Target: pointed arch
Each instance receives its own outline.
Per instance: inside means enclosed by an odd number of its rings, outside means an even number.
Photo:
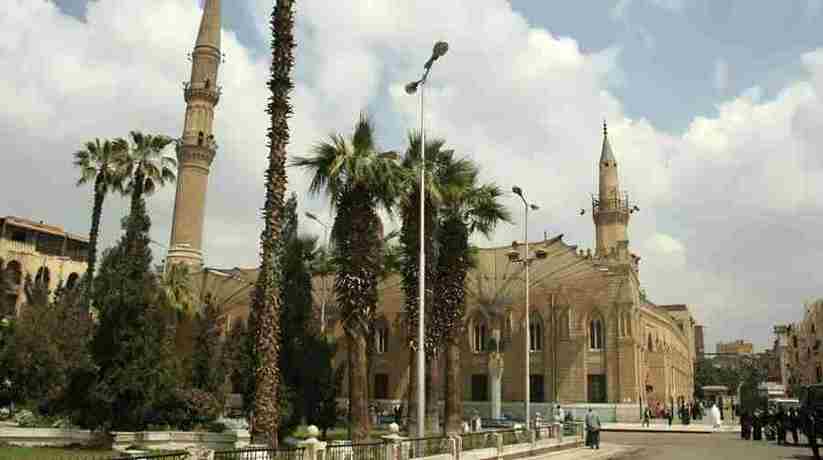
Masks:
[[[605,325],[604,316],[598,311],[594,311],[588,321],[588,328],[589,350],[598,351],[605,349]]]
[[[572,326],[571,307],[562,307],[557,317],[558,324],[557,331],[560,340],[568,340],[570,337],[570,333]]]
[[[374,341],[374,349],[377,354],[382,354],[386,353],[389,347],[390,333],[390,325],[385,316],[381,316],[375,320]]]
[[[654,350],[654,345],[651,332],[648,334],[647,345],[647,350],[651,352],[655,351]]]
[[[543,335],[545,330],[542,315],[537,311],[531,311],[529,317],[529,336],[530,342],[529,347],[530,351],[543,351]]]
[[[469,331],[468,338],[471,351],[475,353],[481,353],[487,351],[487,345],[491,335],[489,318],[482,310],[477,309],[469,315]]]

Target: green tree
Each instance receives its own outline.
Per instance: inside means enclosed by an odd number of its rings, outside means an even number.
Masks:
[[[188,315],[194,314],[197,302],[191,282],[192,276],[190,268],[185,264],[180,263],[172,265],[166,268],[163,274],[161,287],[164,301],[168,307],[181,313]]]
[[[264,442],[275,448],[278,444],[280,414],[278,410],[281,401],[279,360],[280,334],[278,293],[280,269],[280,253],[282,249],[278,242],[281,232],[287,177],[285,167],[287,154],[286,150],[290,137],[288,119],[292,113],[290,94],[294,86],[291,75],[294,64],[294,0],[281,0],[276,2],[271,17],[272,47],[272,61],[268,85],[270,94],[267,111],[270,116],[268,164],[265,176],[264,228],[260,237],[261,263],[253,296],[250,321],[254,335],[254,348],[253,352],[255,373],[254,407],[252,426],[252,436],[259,442]]]
[[[463,335],[463,323],[465,314],[466,278],[474,263],[473,250],[469,243],[470,236],[476,232],[488,237],[500,222],[509,222],[510,215],[501,203],[502,191],[493,184],[479,185],[476,167],[469,167],[469,180],[460,187],[451,187],[444,195],[438,234],[440,251],[437,262],[437,277],[434,288],[434,302],[433,327],[439,331],[434,335],[446,349],[446,387],[445,415],[447,432],[458,432],[462,423],[462,385],[460,350],[460,340]],[[447,162],[452,160],[443,158]]]
[[[92,295],[93,278],[95,273],[97,257],[97,249],[104,199],[111,190],[122,191],[122,183],[123,177],[121,169],[122,159],[128,151],[128,143],[122,138],[111,140],[104,140],[96,139],[85,144],[82,149],[75,152],[73,164],[80,170],[80,176],[77,182],[77,186],[93,183],[93,202],[87,259],[88,263],[84,281],[86,302],[91,302]]]
[[[179,377],[174,349],[174,313],[164,305],[159,279],[151,268],[152,258],[149,233],[151,222],[145,210],[145,201],[140,191],[149,182],[146,178],[153,175],[137,172],[143,169],[135,165],[131,170],[140,177],[132,179],[132,212],[126,220],[127,226],[125,234],[115,247],[105,252],[95,284],[95,304],[99,309],[99,326],[92,345],[92,354],[99,370],[94,387],[89,394],[92,399],[82,403],[97,408],[93,417],[86,420],[90,425],[116,430],[132,431],[144,429],[149,423],[158,419],[157,409],[173,394]]]
[[[84,314],[79,290],[59,288],[55,291],[54,302],[50,300],[51,293],[43,280],[34,281],[27,275],[24,287],[26,301],[17,320],[13,323],[8,340],[3,350],[1,379],[11,382],[9,397],[18,402],[33,402],[45,411],[52,411],[55,403],[64,397],[71,378],[76,370],[90,366],[87,345],[93,327]]]
[[[144,196],[150,196],[159,188],[175,180],[176,160],[165,153],[168,146],[174,141],[168,136],[147,134],[137,131],[131,131],[130,136],[131,143],[125,154],[118,157],[118,167],[122,174],[126,184],[124,192],[131,195],[129,218],[141,220],[145,215],[145,207]],[[140,222],[126,225],[126,233],[127,253],[137,252],[141,249],[130,247],[137,244],[141,238],[138,234],[146,223]]]
[[[207,295],[203,310],[196,315],[196,333],[193,357],[192,382],[193,387],[202,390],[215,396],[221,406],[225,403],[226,393],[226,370],[225,361],[226,357],[223,348],[222,334],[225,328],[225,319],[221,314],[220,309],[213,303],[211,296]]]
[[[393,152],[380,153],[375,142],[372,125],[362,114],[349,141],[341,135],[332,135],[328,141],[317,144],[313,149],[313,156],[296,158],[293,164],[308,170],[314,175],[309,190],[315,194],[323,192],[329,197],[332,207],[337,211],[332,230],[335,249],[335,264],[338,268],[335,280],[337,306],[345,333],[350,364],[351,412],[352,440],[359,441],[369,436],[367,343],[378,300],[378,282],[383,266],[382,224],[377,210],[381,208],[391,211],[397,192],[399,170]]]

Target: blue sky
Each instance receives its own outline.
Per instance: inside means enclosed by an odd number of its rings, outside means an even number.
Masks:
[[[823,33],[823,0],[781,1],[648,0],[580,1],[500,0],[300,0],[297,12],[298,43],[290,155],[301,155],[330,132],[348,133],[360,110],[367,110],[377,122],[381,146],[403,150],[406,130],[417,125],[417,101],[403,93],[402,84],[418,76],[435,40],[449,40],[450,53],[435,65],[428,94],[427,124],[430,134],[444,137],[453,148],[481,163],[485,177],[506,189],[519,184],[541,206],[528,225],[532,235],[564,233],[568,243],[591,248],[594,233],[590,217],[577,215],[595,189],[603,119],[607,119],[623,187],[640,207],[629,228],[630,247],[641,257],[641,283],[657,303],[689,303],[696,318],[707,326],[707,346],[720,339],[752,338],[760,348],[769,343],[772,324],[800,319],[805,301],[823,296],[819,261],[823,255],[823,159]],[[132,128],[179,136],[185,107],[179,84],[190,77],[186,55],[192,48],[200,13],[198,0],[13,0],[1,20],[0,67],[13,70],[0,81],[0,151],[9,152],[0,171],[0,195],[9,197],[1,213],[57,223],[76,233],[87,232],[89,190],[74,187],[69,154],[89,138],[123,136]],[[219,71],[223,94],[215,115],[215,134],[220,147],[210,176],[205,242],[206,264],[219,267],[255,266],[264,155],[266,82],[268,67],[268,0],[224,0],[223,48],[228,58]],[[150,199],[154,240],[167,243],[175,190],[169,187]],[[290,169],[290,189],[299,195],[301,210],[329,216],[325,198],[306,195],[306,176]],[[116,240],[125,203],[113,196],[104,213],[103,246]],[[508,243],[522,232],[516,211],[514,224],[502,226],[484,245]],[[322,235],[320,227],[302,221],[303,230]]]

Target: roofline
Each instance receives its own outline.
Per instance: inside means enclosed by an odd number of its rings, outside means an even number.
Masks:
[[[29,219],[13,216],[0,217],[0,223],[4,223],[8,225],[31,230],[42,233],[63,237],[68,239],[85,243],[89,242],[88,237],[83,236],[67,232],[61,227],[44,223],[38,223]]]

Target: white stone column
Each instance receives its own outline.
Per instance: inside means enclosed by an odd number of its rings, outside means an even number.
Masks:
[[[308,438],[298,444],[298,446],[304,448],[304,454],[303,456],[304,460],[321,460],[325,457],[323,453],[326,447],[326,442],[319,441],[317,437],[320,433],[318,428],[314,425],[310,425],[307,429],[308,434]]]
[[[504,362],[502,353],[496,352],[489,353],[488,369],[489,373],[491,408],[491,419],[501,418],[502,400],[502,376],[504,368]]]

